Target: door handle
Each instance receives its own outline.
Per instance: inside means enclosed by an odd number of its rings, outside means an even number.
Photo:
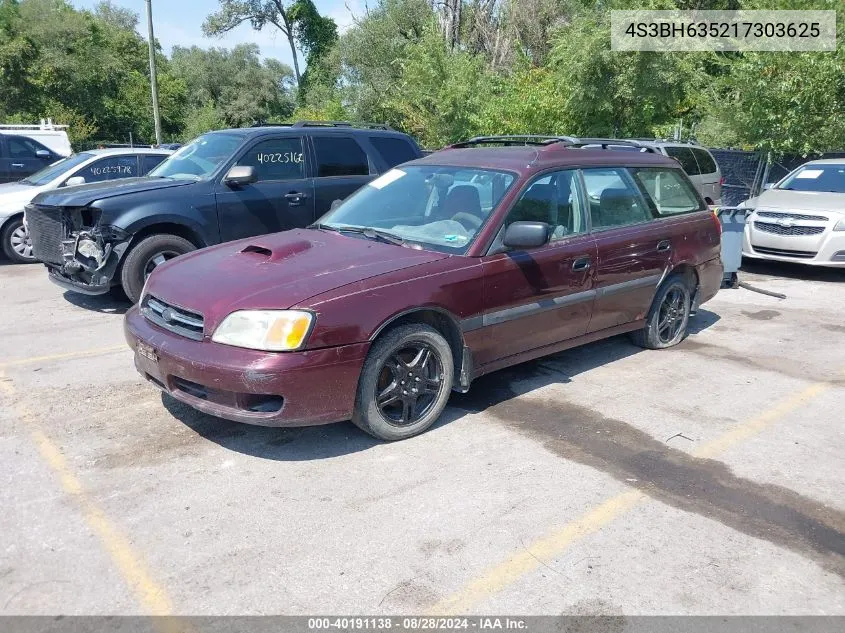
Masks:
[[[572,271],[583,271],[589,269],[592,260],[588,257],[582,257],[573,261],[572,266]]]
[[[22,168],[23,168],[25,164],[21,163],[12,163],[11,167]]]
[[[670,240],[663,240],[657,243],[657,251],[662,252],[668,251],[671,250],[671,244]]]
[[[300,204],[303,199],[307,198],[307,194],[300,192],[288,192],[290,193],[284,194],[284,198],[288,200],[290,205],[292,206]]]

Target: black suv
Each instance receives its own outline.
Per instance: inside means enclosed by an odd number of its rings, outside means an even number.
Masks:
[[[194,249],[217,243],[309,225],[330,209],[333,201],[345,198],[368,181],[396,165],[422,156],[418,145],[408,136],[381,125],[302,121],[288,125],[222,130],[204,134],[180,149],[144,178],[131,178],[40,193],[25,210],[35,257],[47,265],[51,280],[63,288],[88,294],[102,294],[119,285],[130,300],[136,302],[151,271],[160,263]]]

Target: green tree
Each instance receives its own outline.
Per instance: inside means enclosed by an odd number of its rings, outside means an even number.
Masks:
[[[291,68],[277,61],[269,59],[262,62],[257,44],[242,44],[231,49],[217,48],[206,49],[174,47],[170,63],[173,74],[185,84],[191,110],[196,111],[209,107],[214,108],[218,120],[234,127],[251,124],[258,121],[289,117],[294,108]]]

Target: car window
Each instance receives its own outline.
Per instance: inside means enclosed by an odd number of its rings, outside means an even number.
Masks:
[[[643,222],[652,218],[644,200],[626,170],[621,168],[583,169],[584,179],[589,202],[591,220],[594,229],[622,226]]]
[[[532,182],[510,210],[505,221],[505,227],[516,221],[535,221],[548,223],[551,228],[551,241],[586,232],[585,210],[578,183],[578,170],[567,170],[543,176]]]
[[[693,152],[699,166],[701,174],[712,174],[717,172],[717,166],[710,154],[706,150],[700,149],[692,149]]]
[[[72,174],[73,177],[81,176],[85,178],[86,183],[97,182],[138,176],[137,158],[135,154],[126,156],[117,156],[101,159],[92,163]]]
[[[370,228],[388,232],[408,241],[425,245],[429,249],[455,254],[464,253],[479,231],[515,180],[515,176],[511,173],[482,169],[457,168],[453,166],[407,165],[389,171],[362,187],[339,206],[321,218],[319,226],[333,228],[342,232],[344,228]],[[489,182],[494,196],[491,209],[485,209],[482,204],[480,190],[481,182]]]
[[[703,209],[693,187],[677,170],[653,168],[639,168],[631,170],[641,189],[653,204],[654,209],[659,216],[675,215]]]
[[[776,186],[776,189],[836,193],[845,193],[845,164],[806,164],[788,176]]]
[[[370,136],[369,141],[385,161],[389,167],[393,167],[397,165],[417,158],[418,154],[410,142],[402,138],[379,136]]]
[[[25,137],[19,137],[11,136],[7,138],[9,154],[10,158],[36,158],[36,151],[47,149],[39,144]]]
[[[143,155],[141,161],[141,170],[139,175],[145,175],[161,163],[167,156],[162,154],[157,155],[153,154],[148,155]]]
[[[172,154],[150,173],[149,176],[179,179],[185,178],[197,180],[209,178],[224,161],[228,161],[236,149],[243,141],[243,135],[225,132],[211,132],[198,137]]]
[[[74,154],[68,157],[55,162],[21,181],[26,184],[41,186],[48,183],[65,173],[70,171],[79,165],[93,158],[93,154],[82,152],[84,153]]]
[[[273,181],[299,179],[305,177],[305,164],[301,137],[283,137],[261,141],[249,148],[237,162],[237,166],[254,166],[257,181]]]
[[[684,147],[670,147],[672,146],[664,148],[668,156],[676,159],[684,170],[689,175],[700,175],[700,170],[691,149]]]
[[[317,177],[324,177],[358,175],[369,175],[369,169],[367,155],[353,138],[332,136],[327,138],[318,136],[313,138],[317,162]]]

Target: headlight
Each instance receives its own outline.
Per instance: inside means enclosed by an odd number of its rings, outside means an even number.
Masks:
[[[212,341],[233,346],[270,351],[290,351],[299,349],[303,346],[310,331],[314,317],[310,312],[295,310],[245,310],[230,313],[217,328],[212,337]]]
[[[834,227],[833,231],[845,231],[845,218],[844,218],[838,222]]]

